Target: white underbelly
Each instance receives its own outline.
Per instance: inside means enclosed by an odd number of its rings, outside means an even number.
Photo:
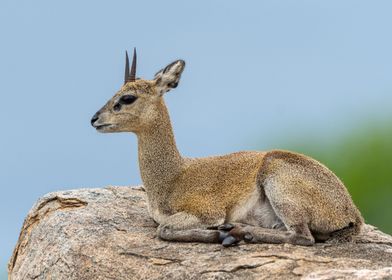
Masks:
[[[273,228],[282,223],[279,218],[278,218],[269,202],[268,198],[260,195],[260,189],[257,185],[250,194],[250,195],[238,203],[230,212],[227,218],[227,222],[237,223],[241,223],[264,227],[267,228]]]

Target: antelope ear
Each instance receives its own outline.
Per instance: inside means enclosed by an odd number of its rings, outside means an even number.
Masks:
[[[162,95],[172,89],[177,87],[183,71],[185,67],[185,61],[181,60],[176,60],[155,74],[154,81],[155,79],[157,91],[159,95]]]

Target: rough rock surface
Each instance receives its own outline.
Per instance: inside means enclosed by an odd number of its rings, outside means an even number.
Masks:
[[[125,187],[109,187],[102,189],[83,189],[51,193],[43,197],[33,206],[24,222],[19,239],[9,263],[9,279],[174,279],[356,279],[392,279],[392,237],[381,232],[368,224],[361,235],[353,243],[335,244],[317,244],[311,248],[286,244],[279,245],[263,244],[242,244],[236,247],[224,248],[218,244],[174,243],[159,240],[155,235],[155,224],[148,216],[145,200],[145,194],[141,189]]]

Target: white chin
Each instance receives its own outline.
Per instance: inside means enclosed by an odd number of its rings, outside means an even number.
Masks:
[[[113,129],[117,126],[110,124],[105,125],[97,126],[96,129],[98,132],[104,133],[117,132]]]

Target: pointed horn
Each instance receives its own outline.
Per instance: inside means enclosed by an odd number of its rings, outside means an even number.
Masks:
[[[137,59],[136,52],[136,48],[134,48],[134,50],[132,64],[129,76],[129,81],[133,81],[132,82],[136,80],[136,67]]]
[[[124,80],[124,84],[126,84],[129,80],[129,59],[127,51],[126,52],[126,60],[125,69]]]

